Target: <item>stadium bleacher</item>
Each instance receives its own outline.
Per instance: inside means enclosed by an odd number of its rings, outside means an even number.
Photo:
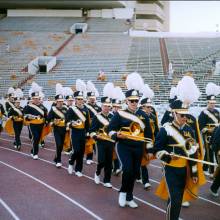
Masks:
[[[72,18],[18,17],[5,17],[0,22],[0,93],[4,96],[7,92],[8,86],[15,86],[30,75],[24,70],[28,63],[36,57],[44,54],[51,55],[60,48],[71,35],[69,31],[70,26],[77,22],[85,22],[89,25],[87,33],[77,34],[63,49],[57,56],[57,65],[52,71],[46,74],[38,74],[34,76],[34,80],[44,87],[44,92],[48,98],[54,96],[55,90],[55,84],[59,82],[66,86],[74,87],[76,79],[80,78],[86,81],[91,79],[96,85],[101,95],[103,86],[108,81],[114,82],[117,85],[124,87],[124,80],[122,76],[135,71],[139,72],[154,91],[156,104],[162,104],[167,102],[171,86],[176,84],[186,71],[191,70],[196,81],[203,94],[199,101],[196,105],[204,105],[205,97],[205,85],[212,81],[218,84],[220,76],[212,74],[212,60],[220,55],[220,38],[165,38],[165,43],[167,50],[169,61],[173,61],[174,74],[172,79],[167,79],[166,73],[164,73],[160,48],[160,37],[130,37],[127,32],[132,25],[123,19],[81,18]],[[102,71],[107,75],[107,80],[103,82],[97,80],[98,72]],[[26,96],[32,80],[29,80],[23,87]]]

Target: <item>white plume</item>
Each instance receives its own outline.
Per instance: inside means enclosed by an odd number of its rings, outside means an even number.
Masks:
[[[134,73],[129,74],[126,79],[125,83],[128,90],[133,89],[138,90],[138,91],[143,87],[144,83],[143,79],[142,78],[137,72],[132,72]]]
[[[207,96],[211,95],[215,95],[216,96],[220,94],[220,87],[217,85],[211,82],[209,82],[206,87],[206,92]]]
[[[95,93],[95,96],[98,97],[99,97],[99,93],[95,86],[93,82],[89,80],[88,82],[87,80],[87,92],[91,92]]]
[[[15,91],[15,96],[19,98],[23,98],[23,91],[19,88],[18,87]]]
[[[176,98],[174,97],[177,96],[177,88],[176,87],[172,87],[170,91],[170,99]]]
[[[15,91],[13,87],[10,87],[8,90],[8,94],[14,93]]]
[[[142,94],[143,92],[143,96],[144,98],[148,98],[152,99],[154,97],[154,93],[152,89],[150,88],[148,84],[144,84],[144,85],[141,89]]]
[[[41,90],[39,93],[39,97],[42,99],[44,99],[45,95]]]
[[[111,98],[112,98],[113,93],[114,89],[114,87],[113,83],[110,83],[110,82],[106,84],[105,85],[103,89],[103,96],[105,96]]]
[[[63,95],[66,96],[72,96],[73,94],[73,90],[69,87],[63,87]]]
[[[112,93],[112,98],[115,99],[122,101],[125,100],[125,96],[121,88],[117,86],[118,87],[115,87]]]
[[[76,82],[76,89],[77,91],[86,92],[86,85],[84,81],[80,79],[77,79]]]
[[[178,99],[179,99],[184,103],[185,103],[189,105],[198,100],[198,99],[201,94],[196,84],[195,85],[194,79],[190,76],[185,76],[178,82],[177,89],[177,93]]]
[[[64,90],[63,92],[64,87],[59,83],[57,83],[56,86],[56,95],[61,95],[59,94],[63,95]]]
[[[36,82],[32,82],[31,87],[32,92],[42,92],[42,87],[37,84]]]

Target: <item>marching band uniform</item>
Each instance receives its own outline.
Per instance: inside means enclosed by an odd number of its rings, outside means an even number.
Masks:
[[[56,106],[52,106],[52,107],[48,115],[48,122],[53,126],[53,130],[56,144],[56,154],[54,160],[55,164],[56,162],[56,167],[58,168],[62,166],[61,159],[61,155],[63,148],[65,139],[66,131],[66,116],[67,110],[63,105],[60,107]],[[56,95],[55,98],[56,102],[61,101],[63,102],[64,100],[62,95]]]
[[[119,198],[119,205],[124,208],[126,204],[127,205],[132,208],[137,208],[138,206],[133,200],[133,191],[135,179],[136,179],[139,172],[144,146],[143,142],[138,139],[133,139],[125,138],[127,139],[118,138],[118,134],[122,133],[121,129],[129,128],[134,122],[140,125],[141,133],[144,137],[152,141],[152,134],[150,126],[149,118],[147,117],[146,113],[139,109],[133,112],[128,108],[125,110],[120,110],[115,114],[110,122],[108,129],[110,137],[118,142],[116,146],[116,151],[120,162],[122,166],[122,184],[120,189]],[[131,89],[126,92],[126,97],[131,103],[135,101],[137,103],[139,99],[139,94],[137,90]],[[152,143],[149,143],[148,146],[152,146]]]
[[[214,180],[210,188],[210,190],[211,194],[215,197],[219,197],[218,190],[220,187],[220,126],[219,126],[217,127],[216,127],[211,138],[210,144],[211,142],[212,149],[214,152],[216,156],[218,165],[217,169],[215,171],[214,176]]]
[[[73,153],[70,158],[69,162],[68,173],[72,175],[73,169],[73,165],[76,160],[76,162],[75,171],[77,176],[80,177],[82,176],[83,163],[83,159],[85,148],[86,137],[90,136],[89,135],[88,133],[89,129],[90,118],[88,109],[83,105],[82,107],[78,107],[76,103],[76,106],[73,106],[68,109],[67,114],[68,127],[71,128],[71,138],[73,146]],[[75,99],[79,99],[83,100],[83,93],[80,91],[76,91],[74,94]]]
[[[197,167],[196,162],[186,160],[181,158],[173,159],[170,154],[171,153],[184,156],[188,156],[192,158],[196,158],[196,150],[192,150],[189,155],[185,150],[186,140],[190,138],[193,139],[195,138],[193,130],[189,126],[185,124],[181,126],[174,121],[171,123],[166,123],[160,130],[156,138],[153,151],[157,158],[162,160],[164,164],[164,172],[167,189],[157,190],[157,195],[163,198],[167,198],[159,194],[165,193],[165,191],[169,193],[168,197],[169,196],[167,208],[167,219],[176,220],[179,218],[184,191],[185,187],[187,187],[187,180],[194,177],[198,177],[198,171]],[[172,108],[176,113],[185,115],[189,113],[186,108],[180,100],[177,100],[172,103]]]
[[[143,107],[139,108],[144,111],[147,115],[149,117],[151,129],[152,131],[152,139],[154,144],[155,138],[159,130],[158,122],[157,121],[156,117],[153,113],[149,112],[149,113],[144,110],[145,107],[152,108],[152,104],[151,99],[147,98],[143,98],[141,101],[141,106]],[[147,166],[149,163],[150,162],[148,157],[147,156],[148,152],[146,148],[145,147],[141,165],[141,174],[142,182],[144,186],[145,189],[147,189],[151,187],[151,185],[149,182],[149,178]],[[139,182],[140,177],[136,179]]]
[[[97,158],[98,162],[97,167],[95,174],[94,180],[96,184],[100,184],[100,177],[101,171],[104,167],[104,178],[103,182],[105,187],[110,188],[112,187],[111,183],[112,160],[113,155],[114,141],[110,139],[111,138],[107,136],[106,131],[108,125],[112,117],[112,114],[108,112],[109,113],[105,112],[102,111],[95,116],[93,118],[91,126],[89,131],[91,137],[96,139],[97,147],[97,153],[98,151]],[[111,99],[107,97],[102,97],[101,100],[102,105],[106,107],[106,106],[110,108],[111,106]],[[102,136],[99,135],[104,135]]]
[[[68,112],[68,109],[72,106],[73,106],[74,99],[72,93],[74,92],[70,91],[70,93],[69,93],[65,96],[66,102],[65,104],[64,102],[63,108],[64,106],[67,110]],[[72,150],[72,145],[71,141],[68,141],[67,145],[64,145],[64,149],[63,149],[65,154],[70,155],[70,154]],[[71,131],[69,130],[67,130],[66,133]],[[67,133],[66,135],[68,135]]]
[[[114,148],[113,151],[113,174],[117,176],[118,175],[121,173],[120,163]],[[115,115],[118,110],[122,109],[122,104],[121,100],[116,99],[112,99],[112,114]]]
[[[33,143],[33,147],[31,151],[32,156],[33,154],[33,159],[38,159],[39,144],[40,142],[41,136],[44,126],[45,120],[47,116],[47,109],[41,104],[36,104],[32,103],[25,106],[24,111],[25,116],[24,116],[26,121],[30,124],[30,129],[32,136]],[[32,99],[35,98],[40,98],[39,93],[40,92],[33,92],[31,95]]]
[[[2,127],[2,121],[3,117],[6,117],[6,114],[4,108],[2,104],[0,104],[0,134],[3,128]]]
[[[210,146],[210,144],[209,142],[212,134],[215,127],[218,126],[220,120],[220,116],[218,110],[214,108],[213,109],[207,108],[200,113],[199,118],[199,126],[201,130],[203,136],[205,148],[205,155],[204,160],[211,162],[214,162],[214,156],[213,151]],[[213,175],[214,171],[214,166],[209,166],[209,173],[207,172],[208,170],[208,165],[204,164],[203,167],[204,172],[208,175]],[[211,96],[207,96],[208,103],[216,103],[215,96],[213,95],[209,95]]]
[[[6,112],[8,113],[11,108],[14,107],[14,94],[9,94],[9,98],[8,99],[5,103]]]
[[[20,137],[23,126],[23,109],[20,105],[20,99],[16,97],[14,98],[15,104],[15,105],[9,109],[8,116],[10,118],[12,118],[13,126],[15,137],[14,147],[19,150],[21,149],[21,142]]]
[[[90,99],[96,99],[95,93],[93,92],[87,92],[87,97],[88,101],[85,105],[87,108],[89,112],[90,116],[90,126],[91,124],[93,119],[95,115],[97,115],[100,111],[101,113],[101,109],[96,103],[92,103],[91,104]],[[92,163],[93,161],[93,151],[95,148],[95,144],[94,140],[90,139],[87,139],[86,144],[87,151],[86,162],[88,165]]]

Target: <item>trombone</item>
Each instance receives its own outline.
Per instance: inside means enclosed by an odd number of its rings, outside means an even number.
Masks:
[[[110,135],[109,137],[106,131],[107,127],[105,126],[102,128],[100,128],[98,133],[97,136],[98,139],[109,141],[113,143],[114,143],[116,142],[112,139],[111,139]]]
[[[152,142],[152,139],[144,137],[143,135],[143,131],[139,124],[140,123],[134,122],[132,122],[129,127],[122,127],[119,132],[120,133],[126,137],[128,139],[130,139],[136,141],[141,141],[146,143],[151,142]]]

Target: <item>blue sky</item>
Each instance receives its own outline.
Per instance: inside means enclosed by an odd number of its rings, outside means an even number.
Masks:
[[[216,24],[218,24],[219,26],[218,30],[219,29],[220,31],[220,1],[170,1],[170,31],[173,32],[213,32],[217,30]]]

